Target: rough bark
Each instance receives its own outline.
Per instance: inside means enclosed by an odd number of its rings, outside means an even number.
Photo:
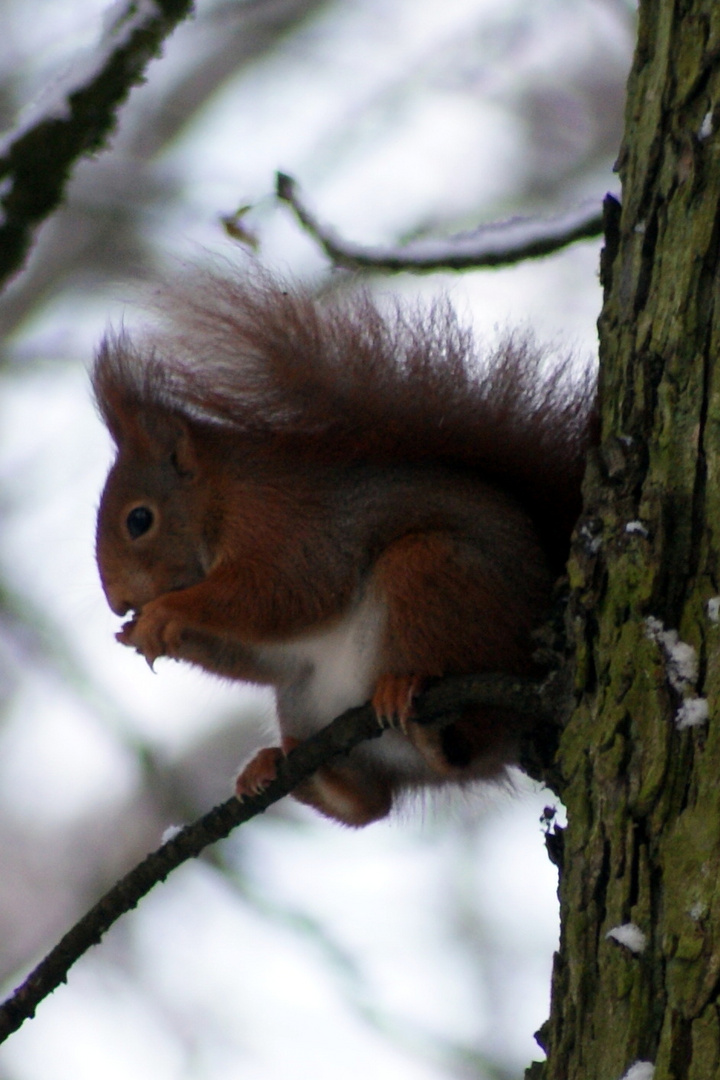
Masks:
[[[562,931],[554,969],[552,1015],[541,1036],[548,1046],[548,1061],[527,1074],[545,1080],[620,1080],[637,1061],[653,1063],[634,1072],[658,1080],[709,1080],[720,1075],[720,743],[720,626],[715,598],[720,592],[720,276],[720,4],[715,0],[641,0],[638,42],[628,89],[625,138],[619,164],[623,188],[623,210],[610,206],[608,240],[603,258],[604,306],[600,323],[602,443],[586,479],[586,510],[571,564],[571,628],[577,647],[577,708],[562,738],[559,757],[562,796],[569,810],[560,887]],[[636,953],[606,935],[612,928],[633,922],[647,938],[645,949]],[[696,651],[697,672],[682,642]],[[706,699],[710,720],[701,722]]]

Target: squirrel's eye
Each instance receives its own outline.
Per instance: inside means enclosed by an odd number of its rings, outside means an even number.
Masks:
[[[147,506],[137,506],[128,513],[126,520],[126,525],[128,533],[133,540],[138,538],[147,533],[152,526],[154,521],[154,514]]]

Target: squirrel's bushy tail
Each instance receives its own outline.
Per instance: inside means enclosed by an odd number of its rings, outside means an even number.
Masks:
[[[445,300],[424,309],[393,303],[384,310],[363,290],[320,298],[258,270],[250,275],[202,269],[163,290],[156,305],[161,320],[133,345],[124,334],[106,341],[96,367],[95,384],[121,383],[125,391],[197,419],[231,425],[249,437],[268,438],[288,452],[328,462],[431,463],[472,471],[516,496],[530,511],[551,552],[561,537],[567,539],[579,509],[584,456],[591,437],[594,390],[591,374],[579,375],[570,361],[552,361],[529,337],[510,335],[493,351],[483,352]]]

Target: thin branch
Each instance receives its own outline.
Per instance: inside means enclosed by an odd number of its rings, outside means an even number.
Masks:
[[[353,269],[368,268],[395,271],[423,271],[503,266],[553,253],[578,240],[596,237],[602,234],[603,216],[600,201],[585,204],[560,216],[546,219],[516,217],[505,222],[482,226],[471,232],[444,239],[420,240],[396,247],[378,247],[355,244],[342,238],[330,227],[321,223],[300,198],[295,180],[286,174],[278,173],[276,177],[276,191],[278,198],[290,205],[299,221],[335,264]]]
[[[234,797],[214,808],[193,824],[186,826],[117,882],[63,937],[0,1008],[0,1044],[34,1014],[39,1003],[66,980],[70,967],[124,914],[133,909],[146,894],[181,864],[197,856],[209,845],[227,837],[234,828],[265,811],[336,756],[348,753],[356,744],[383,734],[374,711],[369,705],[351,709],[293,750],[280,762],[276,777],[259,795],[240,801]],[[415,722],[443,725],[461,708],[472,704],[507,708],[537,720],[558,720],[566,711],[564,680],[553,675],[543,685],[507,675],[485,675],[444,679],[417,699]]]
[[[85,62],[77,73],[77,64],[67,84],[55,88],[52,100],[35,116],[5,137],[0,145],[0,284],[22,267],[38,224],[50,215],[60,202],[71,169],[78,159],[101,148],[114,128],[118,108],[128,95],[132,86],[142,82],[144,71],[151,58],[159,54],[163,41],[192,10],[192,0],[131,0],[106,31],[90,64]]]

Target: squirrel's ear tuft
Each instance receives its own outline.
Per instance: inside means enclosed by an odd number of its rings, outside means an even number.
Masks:
[[[97,407],[117,447],[132,446],[150,458],[169,461],[180,478],[193,479],[198,472],[198,460],[189,425],[173,406],[168,384],[168,374],[155,356],[141,354],[123,331],[117,334],[109,333],[99,347],[92,374],[92,384]]]
[[[141,358],[136,355],[127,336],[122,332],[118,334],[109,333],[102,341],[96,356],[91,378],[96,406],[114,442],[119,448],[127,442],[136,440],[140,429],[139,414],[149,399],[147,395],[146,377]]]

